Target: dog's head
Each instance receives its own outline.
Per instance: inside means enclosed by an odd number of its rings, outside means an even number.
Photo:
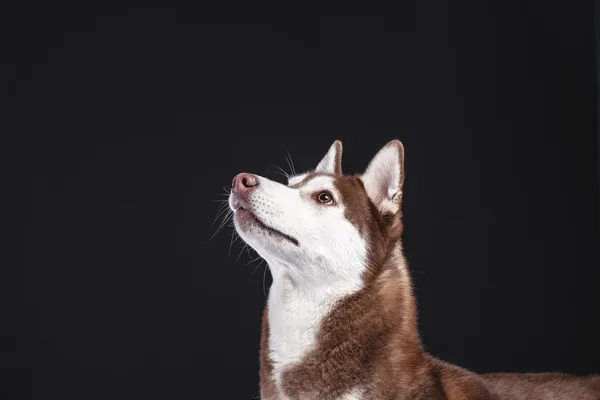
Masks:
[[[342,146],[340,141],[334,142],[325,156],[312,171],[290,178],[287,186],[254,174],[244,173],[238,174],[233,180],[229,204],[234,213],[234,225],[241,238],[255,250],[267,261],[274,277],[283,272],[298,280],[318,284],[325,284],[337,282],[360,285],[366,271],[378,264],[378,259],[385,256],[385,250],[399,239],[402,231],[401,214],[402,187],[404,178],[404,151],[402,145],[397,139],[386,144],[374,157],[363,174],[350,176],[343,175],[341,166]]]

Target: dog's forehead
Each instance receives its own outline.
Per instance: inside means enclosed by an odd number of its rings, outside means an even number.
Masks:
[[[289,178],[288,183],[288,187],[296,189],[306,190],[325,189],[332,189],[334,186],[333,181],[334,183],[335,177],[332,175],[327,174],[312,172],[309,172],[298,175]]]
[[[363,186],[359,178],[355,176],[335,175],[311,172],[298,175],[289,178],[288,183],[288,187],[295,189],[299,189],[303,191],[326,190],[330,190],[346,196],[352,196],[364,194]]]
[[[289,177],[288,182],[288,186],[292,187],[297,185],[301,183],[309,174],[310,173],[303,173],[301,174]]]
[[[324,175],[320,176],[315,176],[305,182],[300,188],[303,191],[310,191],[323,190],[325,189],[330,190],[334,190],[334,178],[331,176]]]

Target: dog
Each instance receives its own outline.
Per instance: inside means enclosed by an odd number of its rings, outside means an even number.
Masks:
[[[334,142],[314,170],[289,178],[287,186],[251,173],[240,173],[234,177],[228,202],[233,214],[234,227],[241,238],[267,262],[273,281],[263,313],[260,352],[260,392],[262,400],[453,399],[563,399],[600,400],[600,376],[578,376],[559,373],[504,373],[478,374],[435,358],[424,350],[418,333],[416,303],[402,244],[402,207],[404,175],[404,148],[399,140],[390,141],[376,154],[362,174],[349,176],[342,173],[342,142]]]

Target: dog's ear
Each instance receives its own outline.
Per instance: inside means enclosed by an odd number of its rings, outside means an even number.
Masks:
[[[361,178],[363,182],[368,196],[381,213],[390,213],[394,214],[399,211],[401,206],[402,190],[404,179],[404,148],[402,144],[399,140],[393,140],[388,143],[375,155],[362,175]]]
[[[327,153],[324,157],[319,163],[315,169],[315,172],[322,173],[341,175],[342,171],[341,164],[342,150],[343,150],[341,141],[336,140],[329,149]]]

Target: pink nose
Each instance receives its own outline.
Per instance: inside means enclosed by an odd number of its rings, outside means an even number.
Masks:
[[[255,187],[258,186],[259,182],[256,176],[252,174],[248,173],[240,173],[233,178],[232,185],[232,189],[237,192],[247,192],[251,190]]]

